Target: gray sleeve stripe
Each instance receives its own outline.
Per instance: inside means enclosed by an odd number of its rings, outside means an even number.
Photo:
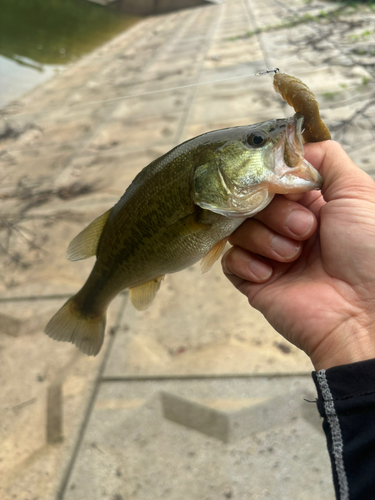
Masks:
[[[317,378],[322,394],[324,401],[324,407],[328,422],[331,429],[333,448],[332,452],[334,457],[334,465],[338,478],[340,496],[340,500],[349,500],[349,490],[347,478],[344,465],[343,454],[343,442],[339,420],[335,408],[333,399],[326,376],[325,370],[321,370],[317,372]]]

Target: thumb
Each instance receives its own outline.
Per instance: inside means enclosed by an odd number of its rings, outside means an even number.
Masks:
[[[305,151],[305,158],[319,171],[322,176],[324,181],[322,191],[323,197],[327,202],[332,200],[346,198],[358,198],[372,202],[374,202],[375,196],[375,181],[367,174],[355,165],[341,146],[336,141],[325,141],[323,142],[306,144],[304,147]]]

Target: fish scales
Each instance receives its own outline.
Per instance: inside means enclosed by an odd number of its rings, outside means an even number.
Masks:
[[[95,302],[106,302],[125,288],[136,286],[165,274],[176,272],[199,261],[208,251],[213,244],[229,235],[243,220],[232,220],[222,215],[205,210],[194,204],[191,189],[194,166],[207,160],[210,153],[199,147],[202,138],[177,147],[168,154],[152,163],[147,169],[140,172],[124,195],[114,207],[101,236],[97,253],[100,257],[95,264],[93,271],[93,279],[99,278],[100,287],[96,286],[89,278],[88,287],[96,287],[97,295]],[[104,286],[102,277],[103,271],[106,275]]]

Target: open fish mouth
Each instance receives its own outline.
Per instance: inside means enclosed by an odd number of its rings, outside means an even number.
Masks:
[[[291,167],[295,167],[299,165],[303,159],[304,153],[302,138],[302,129],[304,118],[301,113],[297,113],[287,121],[288,122],[284,139],[285,140],[284,153],[284,160],[287,165]]]
[[[323,179],[319,173],[304,157],[303,139],[302,138],[304,116],[300,113],[296,113],[293,117],[289,118],[284,136],[279,142],[278,146],[277,163],[277,168],[281,183],[289,184],[288,179],[293,179],[289,188],[291,193],[295,192],[299,189],[306,187],[306,190],[321,189],[323,183]]]

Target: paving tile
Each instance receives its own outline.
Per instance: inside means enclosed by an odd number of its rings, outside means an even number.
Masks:
[[[153,117],[158,116],[158,117],[184,109],[187,104],[189,93],[188,89],[179,89],[167,92],[142,96],[136,99],[128,99],[122,102],[121,101],[111,117],[119,119],[129,119],[133,120],[137,118]]]
[[[152,161],[172,148],[173,144],[153,148],[150,144],[146,150],[133,152],[123,151],[117,153],[83,150],[65,166],[55,171],[56,177],[51,182],[51,176],[37,176],[33,185],[32,179],[28,179],[27,185],[31,186],[28,197],[24,200],[13,200],[2,206],[9,214],[9,219],[15,226],[9,244],[9,250],[12,255],[17,255],[21,262],[10,265],[10,258],[1,263],[0,293],[5,297],[54,294],[58,292],[75,293],[83,284],[93,265],[93,259],[71,262],[66,259],[66,249],[70,241],[93,220],[107,210],[117,202],[138,172]],[[83,186],[87,183],[92,185],[92,192],[75,196],[73,193],[75,184]],[[35,208],[30,209],[26,214],[21,215],[27,203],[35,203]],[[17,188],[13,185],[9,185],[9,192]],[[19,225],[23,231],[18,232]]]
[[[370,147],[369,147],[363,152],[353,152],[355,153],[350,152],[350,155],[353,160],[358,165],[375,180],[375,169],[373,165],[371,164],[370,155]]]
[[[306,355],[296,348],[289,347],[269,325],[260,313],[249,306],[245,297],[239,295],[222,273],[220,264],[216,264],[209,273],[202,276],[198,265],[176,274],[167,276],[153,304],[145,312],[137,312],[130,304],[126,311],[105,371],[106,376],[119,377],[133,375],[190,374],[234,373],[264,373],[307,372],[311,371],[311,364]]]
[[[116,382],[107,382],[102,385],[71,477],[63,496],[64,500],[121,498],[158,499],[204,498],[208,500],[222,498],[254,499],[275,498],[281,499],[292,498],[307,500],[313,497],[330,500],[334,498],[326,446],[315,407],[301,399],[311,397],[312,383],[310,379],[296,377],[283,379],[177,380]],[[207,408],[207,414],[237,423],[236,432],[226,442],[202,432],[171,421],[165,416],[169,402],[183,399],[192,407]],[[256,417],[263,400],[263,422]],[[276,401],[279,397],[284,401],[280,406]],[[273,415],[275,411],[279,417],[278,423]]]
[[[162,117],[144,118],[138,127],[134,126],[134,122],[130,123],[126,121],[118,121],[107,124],[97,131],[91,139],[89,145],[90,148],[97,151],[114,148],[126,142],[133,147],[139,147],[144,146],[147,142],[147,147],[151,147],[155,145],[169,144],[175,137],[181,117],[181,113],[172,113]]]
[[[3,354],[0,369],[0,378],[3,382],[0,398],[1,417],[0,422],[0,473],[2,480],[0,486],[0,495],[2,499],[37,497],[47,499],[54,498],[62,480],[81,428],[110,337],[108,335],[101,354],[95,358],[85,356],[70,344],[56,342],[48,338],[43,332],[45,324],[55,311],[61,306],[64,299],[47,300],[0,302],[1,315],[17,319],[20,323],[20,329],[17,336],[8,335],[2,330],[0,316],[0,348]],[[47,392],[52,383],[61,383],[63,388],[63,441],[56,444],[48,444],[46,440],[46,429],[47,415],[46,410]],[[108,318],[108,331],[117,324],[118,316],[124,306],[124,297],[120,297],[114,304]],[[43,490],[39,488],[42,480]]]
[[[9,251],[11,255],[16,255],[20,262],[11,263],[10,256],[2,265],[2,279],[0,283],[0,289],[2,297],[23,296],[41,296],[59,293],[75,293],[83,284],[93,265],[93,259],[73,263],[66,260],[66,248],[73,237],[86,225],[97,216],[98,212],[105,211],[106,207],[101,209],[97,206],[92,210],[85,209],[85,215],[70,212],[67,208],[63,211],[39,211],[19,219],[10,241]],[[16,229],[21,226],[20,232]]]
[[[192,123],[187,125],[181,140],[186,140],[211,130],[217,130],[225,128],[260,123],[266,120],[277,118],[283,118],[286,116],[291,116],[294,112],[290,113],[290,108],[286,108],[286,113],[280,109],[275,115],[275,109],[272,107],[258,114],[248,113],[245,117],[244,113],[241,117],[231,119],[223,117],[222,121],[214,120],[210,122],[199,123]]]
[[[206,88],[199,88],[194,102],[189,115],[189,123],[205,122],[220,123],[226,120],[242,120],[247,117],[247,123],[252,123],[253,117],[265,115],[277,117],[281,110],[281,108],[271,84],[267,78],[253,77],[236,82],[227,82],[226,90],[223,84],[215,84],[209,86],[209,90]]]

